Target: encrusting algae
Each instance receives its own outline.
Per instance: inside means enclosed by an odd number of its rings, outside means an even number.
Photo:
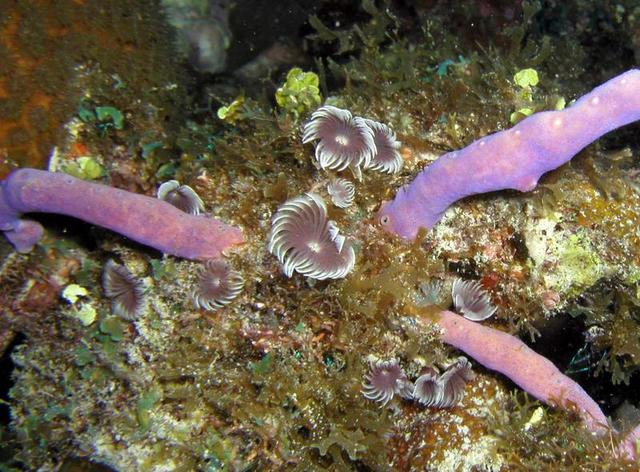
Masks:
[[[0,430],[5,468],[64,470],[83,462],[85,468],[103,466],[118,470],[469,470],[637,470],[637,464],[618,453],[618,443],[637,422],[632,413],[614,415],[623,402],[635,403],[633,394],[610,395],[621,384],[637,385],[640,362],[640,247],[638,243],[638,134],[627,129],[612,132],[542,179],[538,188],[528,194],[507,191],[464,198],[446,211],[439,223],[407,244],[382,230],[375,219],[378,208],[441,154],[463,147],[484,135],[508,128],[526,112],[553,110],[562,98],[567,103],[632,66],[640,44],[633,34],[638,12],[631,0],[596,8],[595,3],[579,0],[542,8],[536,1],[507,7],[498,1],[405,3],[363,1],[357,12],[352,5],[319,2],[303,34],[310,62],[273,70],[265,90],[244,90],[230,77],[197,77],[215,84],[209,89],[189,89],[192,113],[183,108],[182,65],[171,61],[171,33],[157,41],[134,38],[122,50],[141,61],[161,56],[143,81],[139,68],[101,62],[108,51],[96,40],[89,47],[96,60],[62,69],[62,80],[80,91],[51,101],[68,100],[56,116],[45,106],[46,119],[67,124],[62,135],[37,130],[20,118],[27,104],[0,74],[0,98],[22,104],[14,118],[43,140],[37,151],[11,144],[0,126],[0,152],[24,167],[23,155],[43,159],[52,143],[58,147],[49,170],[75,169],[76,177],[154,197],[161,183],[187,189],[198,210],[243,230],[244,244],[227,251],[222,266],[177,258],[129,241],[108,230],[53,215],[40,219],[46,232],[30,254],[17,254],[2,242],[0,346],[14,366],[7,402],[11,421]],[[551,358],[561,370],[582,372],[577,379],[615,421],[619,434],[597,436],[584,429],[579,412],[538,404],[506,379],[444,343],[434,320],[452,303],[449,287],[457,279],[483,290],[481,323],[521,338],[536,352],[550,326],[583,326],[578,345],[559,346],[565,358],[584,346],[586,368]],[[394,133],[387,167],[370,168],[365,157],[355,165],[324,165],[312,143],[303,143],[303,131],[320,105],[375,121]],[[312,269],[282,272],[287,259],[268,252],[278,209],[324,201],[322,217],[334,248],[348,251],[348,267],[331,279]],[[37,2],[30,14],[11,4],[0,26],[0,55],[7,48],[20,76],[29,74],[29,61],[21,61],[12,30],[26,14],[62,24],[67,35],[75,34],[75,15],[93,3],[71,2],[58,12]],[[451,400],[423,400],[406,389],[380,396],[373,389],[373,368],[392,364],[428,394],[429,382],[465,369]],[[145,306],[131,317],[112,307],[114,288],[102,287],[104,269],[113,266],[125,268]],[[151,12],[156,2],[133,2],[149,15],[131,15],[145,39],[169,28]],[[339,180],[349,181],[349,205],[331,205]],[[628,40],[624,50],[607,44],[611,28]],[[117,23],[116,44],[134,29],[128,22]],[[40,96],[29,81],[25,94]],[[607,58],[601,67],[593,62],[595,56]]]

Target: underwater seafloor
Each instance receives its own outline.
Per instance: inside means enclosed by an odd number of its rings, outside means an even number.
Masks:
[[[206,212],[243,231],[246,242],[227,251],[224,259],[244,282],[241,293],[196,309],[192,296],[204,263],[163,254],[100,227],[54,213],[33,216],[46,228],[43,238],[29,254],[19,254],[3,239],[0,243],[0,348],[2,355],[0,470],[235,471],[254,470],[605,471],[638,470],[638,464],[620,454],[616,444],[640,421],[640,126],[635,123],[607,134],[557,169],[547,173],[531,192],[503,191],[458,200],[435,226],[408,244],[379,228],[377,209],[440,155],[465,146],[484,135],[506,129],[534,112],[560,109],[612,77],[640,63],[640,1],[511,1],[498,0],[298,1],[60,0],[0,1],[0,178],[19,166],[47,169],[153,197],[159,185],[172,179],[189,186],[201,197]],[[451,365],[462,353],[442,342],[437,325],[415,321],[417,311],[431,318],[452,303],[446,287],[456,278],[479,281],[497,311],[481,324],[515,335],[581,385],[611,419],[610,435],[587,432],[576,411],[541,404],[505,377],[469,358],[472,370],[459,403],[446,407],[425,406],[397,395],[385,404],[365,397],[373,366],[396,361],[409,379]],[[277,208],[308,191],[328,201],[328,213],[355,252],[355,267],[343,278],[318,280],[296,273],[288,278],[266,245]],[[397,135],[402,166],[398,173],[320,169],[311,143],[302,144],[302,127],[322,103],[388,124]],[[104,293],[103,269],[113,262],[126,268],[146,302],[133,316],[123,316]],[[342,209],[331,204],[326,185],[339,176],[355,186],[354,204]]]

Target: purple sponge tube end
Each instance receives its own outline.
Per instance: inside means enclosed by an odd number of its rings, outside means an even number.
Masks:
[[[640,69],[632,69],[606,82],[580,98],[575,103],[561,111],[547,111],[534,114],[523,120],[513,127],[478,139],[466,147],[443,155],[420,172],[410,184],[400,189],[393,200],[384,204],[378,214],[379,222],[386,231],[396,234],[407,241],[415,239],[420,228],[430,229],[437,223],[444,212],[454,203],[468,196],[507,189],[513,189],[525,192],[533,190],[541,176],[567,162],[583,148],[610,131],[640,119]]]
[[[37,222],[30,220],[18,220],[16,224],[11,228],[5,231],[5,235],[10,242],[19,253],[27,253],[31,251],[36,243],[41,239],[43,232],[43,227]]]

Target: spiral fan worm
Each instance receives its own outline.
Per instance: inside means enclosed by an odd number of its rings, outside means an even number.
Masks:
[[[272,220],[272,227],[267,248],[283,265],[283,271],[287,277],[291,277],[294,271],[306,276],[319,280],[343,278],[352,270],[355,264],[355,254],[351,243],[342,236],[334,222],[327,219],[327,211],[324,201],[317,195],[309,193],[288,201],[278,208]]]

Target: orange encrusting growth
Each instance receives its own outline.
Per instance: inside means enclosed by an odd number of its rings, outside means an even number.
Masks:
[[[40,115],[42,111],[49,116],[53,99],[51,95],[39,90],[26,87],[11,93],[9,82],[24,77],[29,77],[40,62],[21,51],[17,41],[18,30],[21,19],[21,15],[16,11],[12,11],[7,24],[0,32],[0,47],[6,48],[8,54],[13,60],[13,67],[6,67],[4,74],[0,79],[0,99],[9,100],[19,100],[22,104],[21,109],[0,120],[0,149],[10,157],[17,155],[16,161],[23,165],[42,165],[47,156],[42,154],[38,143],[43,142],[51,143],[53,139],[52,131],[58,123],[54,119],[50,118],[45,129],[37,130],[38,126],[31,122],[30,115],[33,110],[39,110]],[[9,163],[3,158],[0,162],[0,178],[5,176],[9,169]],[[16,94],[20,97],[12,96]]]
[[[0,22],[0,179],[15,167],[44,167],[53,147],[62,136],[63,126],[77,109],[87,84],[79,81],[78,66],[97,67],[105,77],[119,77],[127,86],[109,98],[110,105],[125,106],[133,95],[139,96],[166,79],[163,68],[168,67],[159,59],[171,49],[171,34],[163,23],[155,1],[141,1],[129,6],[130,12],[124,14],[122,2],[90,0],[67,0],[55,1],[40,0],[29,2],[15,2],[3,7]],[[90,95],[95,97],[101,95],[95,92]]]

